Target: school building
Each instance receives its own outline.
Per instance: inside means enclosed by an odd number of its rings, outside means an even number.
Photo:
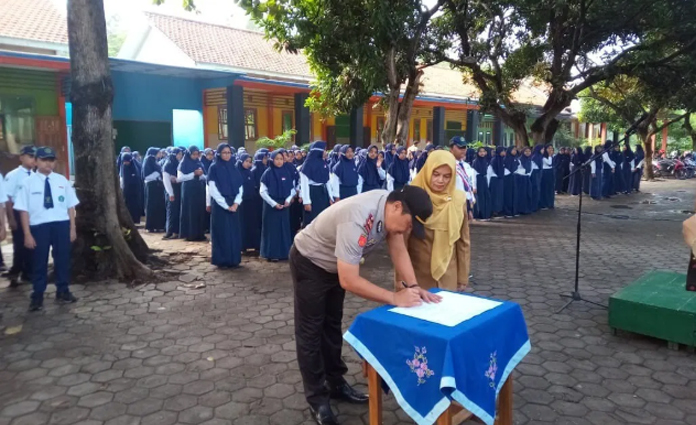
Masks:
[[[325,118],[310,112],[304,103],[310,93],[311,73],[303,56],[277,52],[260,33],[154,13],[144,13],[128,36],[117,58],[110,59],[115,94],[113,103],[114,137],[116,149],[126,145],[143,152],[150,146],[185,146],[214,147],[222,141],[254,151],[256,142],[261,137],[274,137],[291,128],[296,130],[295,144],[302,145],[321,138],[330,144],[347,143],[365,147],[377,141],[385,119],[377,94],[365,105],[345,115]],[[72,119],[70,99],[70,71],[65,10],[60,10],[49,0],[3,0],[0,4],[0,169],[6,171],[14,166],[20,147],[27,144],[51,145],[59,152],[59,171],[69,174],[72,147],[70,137]],[[430,67],[425,70],[422,89],[415,102],[409,129],[409,143],[429,141],[443,143],[454,135],[466,135],[467,139],[508,146],[514,143],[514,133],[494,117],[479,113],[475,88],[464,83],[460,73],[444,67]],[[515,95],[516,100],[534,110],[546,101],[546,93],[532,84],[524,84]],[[581,129],[568,112],[563,124],[579,133]]]

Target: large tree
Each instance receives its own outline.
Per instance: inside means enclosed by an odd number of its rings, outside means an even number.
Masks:
[[[647,159],[653,156],[652,140],[662,129],[689,119],[689,111],[696,109],[696,72],[678,66],[670,70],[679,74],[679,80],[672,79],[669,70],[664,70],[654,75],[652,70],[638,73],[644,78],[619,76],[610,82],[604,82],[589,88],[582,93],[581,119],[587,122],[605,122],[615,129],[626,128],[637,122],[636,134],[644,148]],[[653,179],[652,161],[645,161],[646,178]],[[687,61],[681,64],[687,67]]]
[[[408,137],[409,123],[413,103],[420,89],[423,68],[434,64],[439,61],[422,62],[422,41],[429,30],[431,20],[446,0],[437,0],[428,7],[420,0],[268,0],[234,0],[249,12],[253,19],[275,43],[278,49],[294,53],[303,51],[316,78],[308,104],[314,110],[329,115],[348,113],[354,108],[364,105],[374,93],[383,93],[383,106],[388,112],[381,138],[384,144],[397,140],[404,145]]]
[[[480,90],[482,108],[493,113],[515,131],[519,143],[527,146],[530,142],[543,143],[550,141],[558,126],[556,118],[584,89],[619,75],[633,75],[637,68],[664,65],[696,49],[696,2],[677,0],[498,0],[484,1],[464,0],[447,0],[442,8],[444,12],[434,20],[427,50],[433,59],[446,61],[463,70],[467,76]],[[527,127],[527,111],[518,105],[513,93],[531,77],[548,93],[548,98],[531,125]]]
[[[77,208],[76,224],[78,237],[73,249],[73,272],[93,278],[115,277],[121,279],[147,278],[152,272],[142,263],[148,258],[148,247],[136,229],[126,207],[119,187],[115,162],[112,128],[112,110],[113,88],[109,66],[106,27],[103,0],[68,0],[68,30],[72,79],[71,98],[73,109],[73,127],[72,138],[75,162],[75,187],[80,203]]]

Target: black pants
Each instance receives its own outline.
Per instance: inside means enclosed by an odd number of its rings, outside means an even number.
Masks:
[[[347,372],[347,368],[341,357],[342,345],[342,322],[345,291],[340,285],[337,274],[328,272],[315,265],[308,259],[302,256],[293,245],[290,252],[289,262],[295,293],[295,331],[298,362],[303,381],[306,399],[310,405],[317,406],[329,402],[329,394],[326,383],[331,387],[339,386],[345,382],[343,375]]]
[[[12,231],[13,243],[13,263],[9,273],[19,276],[21,274],[24,280],[31,280],[33,251],[24,247],[24,233],[22,229],[20,212],[16,210],[12,210],[17,224],[17,229]]]

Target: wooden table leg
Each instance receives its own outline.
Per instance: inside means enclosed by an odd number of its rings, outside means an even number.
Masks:
[[[382,398],[381,377],[369,363],[365,362],[365,367],[367,371],[368,388],[369,396],[369,425],[382,425]]]
[[[498,406],[498,415],[495,424],[498,425],[513,425],[513,384],[512,375],[510,375],[503,386],[499,395]]]
[[[446,409],[438,418],[436,422],[436,425],[451,425],[452,423],[453,414],[452,412],[452,408],[451,406]]]

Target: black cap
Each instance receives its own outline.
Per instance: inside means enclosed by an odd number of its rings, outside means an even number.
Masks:
[[[465,148],[469,145],[468,144],[465,138],[466,137],[461,136],[456,136],[452,138],[451,138],[449,142],[449,146],[456,146],[460,148]]]
[[[425,239],[425,230],[424,225],[427,220],[433,213],[433,208],[431,200],[429,196],[425,190],[417,186],[405,185],[400,191],[402,195],[399,200],[403,203],[410,212],[413,219],[412,234],[421,239]]]
[[[55,152],[52,148],[48,147],[40,147],[36,149],[36,157],[39,159],[55,159],[56,157]]]
[[[29,155],[34,156],[36,150],[34,146],[25,146],[21,148],[20,155]]]

